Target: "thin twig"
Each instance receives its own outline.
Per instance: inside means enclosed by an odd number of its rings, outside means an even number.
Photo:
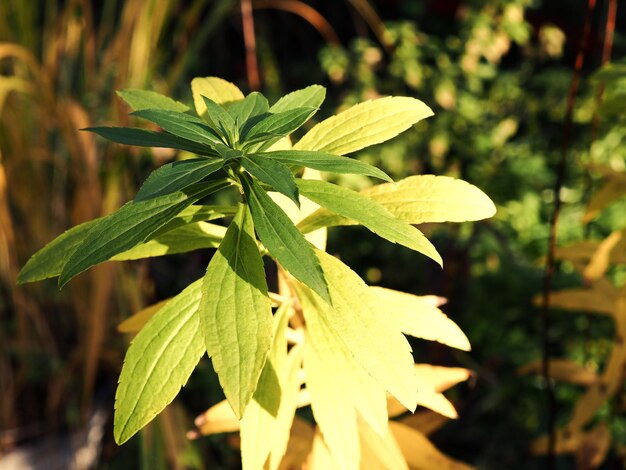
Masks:
[[[260,87],[260,79],[256,51],[256,43],[252,7],[251,0],[241,0],[241,10],[244,41],[246,52],[246,65],[249,88],[252,90],[258,90]]]
[[[556,403],[553,383],[550,378],[549,360],[551,355],[549,334],[550,320],[549,316],[550,302],[550,294],[554,272],[557,228],[562,202],[560,196],[560,192],[565,180],[567,163],[567,153],[570,143],[573,121],[573,112],[580,81],[580,75],[584,61],[585,54],[590,33],[592,14],[596,4],[596,0],[588,0],[586,16],[575,64],[572,80],[567,99],[567,108],[565,117],[560,159],[558,163],[554,188],[554,208],[550,223],[550,231],[545,273],[544,271],[541,309],[542,329],[542,373],[546,389],[546,394],[548,409],[547,422],[548,432],[547,469],[556,469]]]

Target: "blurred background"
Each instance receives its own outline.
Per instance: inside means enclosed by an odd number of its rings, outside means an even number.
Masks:
[[[315,82],[328,87],[327,99],[316,119],[322,119],[357,102],[391,94],[417,97],[432,107],[436,114],[390,142],[360,152],[355,157],[381,167],[394,178],[427,173],[463,178],[486,192],[499,207],[495,218],[481,223],[422,227],[444,257],[444,271],[423,257],[352,227],[330,229],[329,251],[339,256],[370,283],[419,294],[435,294],[449,299],[444,309],[468,336],[474,349],[469,354],[412,339],[417,361],[472,368],[474,378],[449,392],[461,417],[429,428],[430,439],[446,454],[480,468],[623,468],[626,461],[626,395],[623,390],[626,349],[618,304],[626,295],[626,188],[626,62],[626,8],[615,0],[165,0],[3,0],[0,4],[0,456],[15,458],[6,468],[92,468],[121,469],[144,468],[239,468],[239,456],[232,435],[212,435],[189,442],[185,436],[196,416],[223,398],[209,361],[204,359],[181,395],[150,428],[120,448],[112,440],[112,415],[115,386],[129,338],[116,331],[116,325],[140,308],[173,295],[202,274],[212,253],[194,253],[126,263],[106,263],[80,276],[59,293],[54,280],[16,287],[17,271],[35,251],[69,227],[113,211],[131,198],[151,169],[175,157],[171,150],[132,148],[109,143],[77,130],[92,125],[130,125],[127,107],[114,93],[126,87],[151,89],[190,103],[189,81],[196,76],[218,76],[237,84],[245,93],[258,89],[272,99]],[[576,418],[581,434],[574,441],[556,431]],[[541,358],[554,358],[550,384],[541,378]],[[542,289],[557,292],[550,312],[540,306]],[[545,435],[554,430],[556,457],[545,456]],[[356,189],[372,184],[366,178],[345,177],[341,183]],[[555,242],[549,243],[555,206],[561,203]],[[545,284],[546,258],[554,273]]]

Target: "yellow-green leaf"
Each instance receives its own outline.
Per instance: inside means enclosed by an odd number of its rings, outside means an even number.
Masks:
[[[116,394],[114,424],[114,436],[117,443],[122,444],[148,423],[175,398],[181,387],[185,384],[202,355],[205,351],[197,313],[201,292],[201,281],[196,281],[171,300],[153,316],[133,340],[126,354]]]
[[[254,235],[252,220],[247,205],[241,204],[218,249],[208,266],[202,285],[202,298],[199,311],[207,351],[212,360],[225,394],[236,415],[241,417],[256,388],[271,345],[272,331],[272,316],[262,259]]]
[[[219,104],[244,99],[244,95],[238,87],[232,83],[217,77],[196,77],[191,82],[191,87],[196,111],[199,116],[203,116],[206,112],[206,105],[202,96],[209,98]]]
[[[469,351],[471,347],[468,339],[461,329],[427,298],[379,287],[370,287],[381,303],[381,310],[390,315],[397,323],[402,332],[408,335],[437,342],[463,350]]]
[[[407,97],[387,97],[360,103],[337,115],[329,118],[313,127],[299,142],[294,145],[294,149],[309,150],[317,150],[338,155],[344,155],[390,139],[407,129],[418,121],[433,115],[432,110],[421,101]]]

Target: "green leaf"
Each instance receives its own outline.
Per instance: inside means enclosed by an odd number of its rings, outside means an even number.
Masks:
[[[383,434],[387,428],[387,406],[386,391],[356,360],[339,335],[329,322],[328,310],[310,290],[296,286],[298,297],[301,301],[307,327],[305,331],[305,346],[304,365],[306,376],[306,385],[311,397],[311,404],[315,418],[333,454],[338,462],[346,461],[351,454],[355,437],[346,434],[354,431],[354,422],[338,424],[337,407],[341,409],[339,413],[349,415],[351,420],[355,419],[355,409],[378,433]],[[334,429],[338,426],[342,427],[346,426],[350,429]],[[335,436],[340,433],[341,439]]]
[[[389,210],[394,216],[412,224],[443,222],[459,222],[479,220],[493,216],[496,210],[495,205],[480,189],[464,181],[444,176],[424,175],[418,175],[406,178],[394,184],[383,184],[361,191],[362,194],[379,203]],[[353,225],[355,222],[325,209],[321,209],[311,215],[301,228],[304,232],[317,227],[325,227],[341,225]]]
[[[189,159],[165,164],[150,174],[139,190],[134,199],[135,202],[149,199],[167,194],[184,189],[198,182],[219,170],[224,164],[223,160],[209,159]]]
[[[356,221],[380,236],[392,242],[400,244],[426,255],[442,266],[442,259],[434,247],[418,229],[397,218],[383,206],[366,196],[343,187],[319,180],[306,180],[298,179],[297,183],[300,190],[303,195],[333,212]],[[307,227],[307,218],[299,224],[299,228]]]
[[[17,282],[20,284],[42,280],[60,275],[64,265],[70,257],[83,242],[92,228],[104,218],[102,217],[76,226],[63,233],[41,249],[30,258],[18,275]],[[200,221],[211,220],[235,214],[234,208],[229,206],[213,206],[193,205],[186,208],[166,224],[152,234],[152,236],[159,236],[184,225]]]
[[[157,312],[140,331],[132,342],[126,354],[116,394],[114,424],[114,436],[117,443],[122,444],[148,423],[172,401],[186,382],[205,351],[197,311],[201,296],[201,279],[189,286]]]
[[[313,151],[291,150],[284,150],[280,151],[273,151],[256,154],[249,154],[250,158],[256,158],[257,155],[276,160],[282,163],[308,167],[316,170],[335,173],[343,173],[367,175],[391,182],[393,181],[385,172],[373,166],[357,160],[321,152]]]
[[[184,209],[206,195],[227,187],[229,183],[222,181],[218,181],[211,184],[201,183],[181,191],[148,200],[136,202],[131,201],[113,213],[99,220],[97,227],[90,231],[65,264],[59,277],[59,287],[63,286],[72,278],[85,270],[133,247],[143,241],[173,218]]]
[[[206,123],[198,118],[188,114],[156,109],[146,109],[131,113],[134,115],[148,120],[156,124],[168,132],[185,139],[205,145],[209,147],[218,143],[222,143],[220,139],[213,133]]]
[[[290,93],[282,97],[270,108],[270,112],[275,113],[283,112],[302,107],[311,107],[319,109],[325,98],[326,90],[322,85],[312,85],[310,86]]]
[[[300,389],[300,379],[299,374],[303,350],[301,345],[293,346],[287,356],[287,347],[286,332],[290,309],[284,303],[274,316],[274,339],[270,353],[254,395],[241,421],[241,445],[242,461],[244,470],[262,468],[270,455],[269,470],[277,469],[285,453],[297,404],[297,400]],[[276,410],[274,404],[275,400],[279,402]]]
[[[47,244],[33,255],[22,268],[17,277],[17,283],[22,284],[41,280],[58,276],[61,272],[64,265],[68,259],[83,242],[92,228],[103,219],[99,218],[94,220],[78,225],[66,231]]]
[[[191,87],[195,106],[197,114],[202,117],[207,111],[203,96],[209,98],[219,104],[245,99],[243,93],[232,83],[217,77],[196,77],[191,82]]]
[[[152,91],[136,89],[124,89],[116,92],[130,107],[134,111],[146,109],[160,109],[181,112],[185,112],[189,110],[189,107],[180,102],[158,93]]]
[[[316,125],[298,142],[294,145],[294,149],[309,150],[316,150],[339,155],[343,155],[389,140],[421,120],[433,115],[432,110],[421,101],[407,97],[386,97],[371,101],[367,101],[356,105],[343,112],[331,117]]]
[[[206,347],[227,399],[236,415],[240,418],[254,393],[271,345],[272,337],[272,315],[262,258],[256,242],[252,220],[246,205],[240,204],[239,210],[228,229],[223,241],[208,266],[202,285],[202,299],[199,310]]]
[[[274,114],[271,114],[253,126],[246,134],[241,136],[241,141],[250,144],[267,140],[271,141],[290,134],[304,124],[317,110],[317,108],[309,107],[302,107]]]
[[[237,124],[234,118],[221,106],[209,98],[203,97],[207,111],[204,116],[212,129],[224,138],[232,145],[236,144],[237,130]]]
[[[266,98],[261,93],[253,92],[248,95],[245,99],[234,103],[227,109],[232,118],[239,123],[239,131],[240,135],[244,134],[265,115],[268,113],[269,108],[269,104]]]
[[[297,229],[289,218],[256,182],[242,173],[243,189],[252,214],[255,228],[260,239],[271,255],[290,273],[297,279],[307,285],[325,300],[330,301],[327,284],[320,266],[311,246]]]
[[[343,342],[357,362],[383,387],[397,398],[408,410],[414,410],[417,403],[419,381],[414,368],[410,345],[395,323],[380,313],[380,302],[356,273],[336,258],[324,252],[316,250],[329,286],[332,305],[326,304],[313,296],[316,301],[314,305],[315,310]]]
[[[111,127],[90,127],[81,130],[93,132],[115,143],[145,147],[150,147],[171,148],[178,149],[201,155],[216,155],[213,150],[190,140],[184,139],[166,132],[158,132],[137,128]]]
[[[243,167],[252,175],[261,181],[269,185],[278,192],[282,193],[289,198],[300,208],[298,189],[294,176],[289,168],[280,162],[265,158],[260,154],[243,158],[241,162]]]
[[[132,260],[187,252],[199,249],[208,248],[217,248],[224,236],[226,230],[223,226],[201,222],[196,222],[191,224],[185,225],[169,231],[144,243],[139,244],[129,250],[114,256],[110,259],[115,261]]]

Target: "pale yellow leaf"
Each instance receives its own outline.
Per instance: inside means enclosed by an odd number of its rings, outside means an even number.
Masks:
[[[390,422],[389,425],[391,430],[397,441],[399,446],[411,469],[420,470],[468,470],[474,468],[464,463],[453,459],[441,452],[420,432],[405,425],[397,422]]]
[[[318,429],[315,435],[311,452],[303,468],[310,470],[346,470],[352,468],[359,468],[358,460],[356,460],[357,456],[355,454],[355,461],[348,466],[343,466],[335,460],[335,456],[332,454],[330,449]]]
[[[469,369],[457,367],[452,367],[436,366],[428,364],[415,364],[416,370],[421,381],[427,382],[436,392],[442,392],[450,388],[459,383],[467,380],[471,377],[472,373]]]
[[[202,97],[204,96],[220,104],[243,99],[244,95],[238,87],[232,83],[217,77],[196,77],[191,82],[191,87],[195,106],[197,114],[201,116],[205,114],[207,109]]]
[[[386,97],[360,103],[338,114],[327,119],[313,127],[301,140],[294,145],[294,149],[309,150],[316,150],[338,155],[344,155],[390,139],[407,129],[418,121],[433,115],[432,110],[422,102],[413,98],[405,97]]]
[[[395,438],[388,428],[382,436],[376,432],[363,420],[359,418],[358,423],[361,451],[361,465],[360,470],[408,470],[408,466]]]
[[[135,333],[139,332],[151,317],[159,310],[167,304],[170,299],[164,300],[144,308],[125,320],[117,326],[117,330],[122,333]]]
[[[463,350],[470,350],[471,346],[466,336],[458,326],[433,304],[433,299],[429,297],[422,297],[379,287],[370,287],[381,302],[381,310],[389,314],[398,325],[403,333],[408,335],[442,343]]]
[[[195,419],[194,423],[198,428],[198,432],[203,435],[208,435],[213,434],[239,431],[240,427],[240,422],[229,404],[225,399],[210,408]]]
[[[426,410],[410,414],[400,419],[400,422],[419,431],[427,436],[441,428],[449,419],[442,415],[431,410]]]
[[[587,386],[594,384],[600,379],[594,370],[588,368],[583,365],[568,359],[563,358],[559,359],[554,358],[549,361],[550,377],[557,380],[580,385]],[[521,375],[534,374],[542,374],[542,360],[535,360],[519,368],[517,372]]]

